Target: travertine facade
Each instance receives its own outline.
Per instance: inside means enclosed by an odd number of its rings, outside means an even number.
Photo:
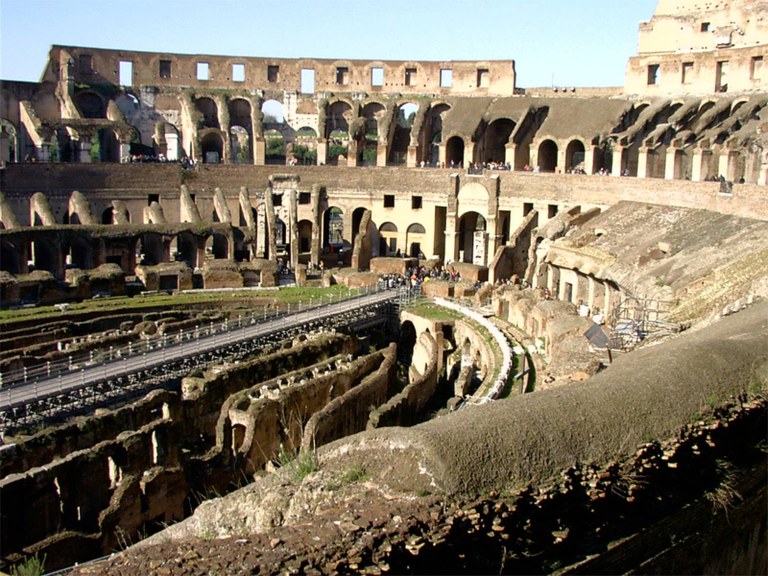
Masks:
[[[763,0],[660,0],[652,20],[640,24],[637,56],[630,59],[627,67],[625,88],[627,93],[653,96],[660,95],[700,94],[753,91],[765,91],[768,86],[768,4]]]

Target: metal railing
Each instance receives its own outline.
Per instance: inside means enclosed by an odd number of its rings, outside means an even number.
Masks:
[[[347,301],[351,303],[355,300],[371,294],[386,290],[386,286],[378,285],[344,293],[329,293],[320,297],[294,303],[288,303],[284,309],[269,310],[265,307],[262,311],[242,314],[235,319],[225,319],[221,321],[201,322],[192,328],[182,329],[176,332],[145,339],[138,342],[129,342],[123,346],[117,346],[75,354],[69,354],[60,360],[46,362],[33,366],[25,366],[19,370],[0,372],[0,389],[6,390],[15,386],[28,384],[57,377],[97,366],[103,366],[159,350],[176,350],[186,342],[195,341],[218,334],[232,332],[249,325],[272,322],[293,314]]]

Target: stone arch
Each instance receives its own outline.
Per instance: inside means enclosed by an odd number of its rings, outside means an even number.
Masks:
[[[156,141],[155,144],[158,155],[163,155],[169,161],[177,161],[179,158],[179,153],[181,140],[178,129],[175,125],[168,122],[160,122],[156,125],[155,136]]]
[[[299,253],[309,253],[311,250],[311,245],[313,225],[312,221],[308,220],[301,220],[297,223],[298,229]]]
[[[469,182],[461,187],[457,196],[458,206],[458,217],[466,213],[472,211],[480,213],[484,218],[488,216],[488,205],[490,194],[483,184],[476,182]]]
[[[408,149],[413,139],[412,130],[418,111],[418,105],[414,102],[410,101],[406,101],[398,104],[395,111],[389,146],[388,163],[392,165],[405,165],[407,160]]]
[[[12,163],[20,161],[20,157],[18,134],[15,126],[9,121],[5,119],[0,119],[0,162],[5,162]]]
[[[465,144],[463,138],[460,136],[456,135],[449,138],[446,143],[446,157],[445,159],[446,165],[453,166],[462,167],[464,162],[464,154]]]
[[[209,128],[220,129],[220,126],[218,114],[218,106],[214,99],[206,96],[195,98],[195,107],[200,116],[198,127],[199,129]]]
[[[251,138],[247,129],[241,126],[235,125],[230,128],[231,138],[231,153],[232,163],[239,164],[253,164],[253,151],[251,145]]]
[[[486,255],[487,235],[486,231],[487,221],[483,215],[474,211],[470,211],[462,215],[459,221],[459,260],[464,262],[486,265]]]
[[[209,129],[200,134],[200,149],[202,153],[202,159],[204,163],[209,163],[214,164],[221,163],[223,155],[224,140],[219,130],[213,129]]]
[[[198,266],[198,242],[197,237],[190,232],[186,231],[181,231],[176,237],[176,260],[185,262],[190,268],[194,268]]]
[[[205,248],[206,256],[210,256],[216,259],[227,259],[229,256],[229,240],[225,234],[214,232],[206,238],[206,243]]]
[[[343,99],[338,99],[328,104],[326,118],[326,124],[324,137],[337,140],[345,140],[349,138],[349,131],[350,125],[354,117],[354,108],[351,103]]]
[[[38,237],[32,243],[32,247],[34,266],[36,270],[46,270],[50,272],[56,277],[58,269],[59,248],[53,240],[48,238]]]
[[[167,258],[165,248],[165,243],[163,238],[159,233],[149,232],[140,236],[137,250],[140,256],[140,263],[144,265],[156,265],[166,261]]]
[[[414,325],[411,321],[407,320],[401,323],[399,338],[397,349],[398,361],[406,366],[410,366],[413,356],[414,349],[417,341],[417,333]]]
[[[387,135],[380,134],[379,122],[386,113],[386,107],[379,102],[373,101],[366,104],[361,111],[361,116],[364,121],[364,130],[358,141],[358,162],[364,165],[377,165],[377,152],[379,143],[388,140]]]
[[[338,244],[344,241],[343,210],[336,206],[330,206],[323,214],[323,226],[322,243],[324,248],[329,248],[331,244]]]
[[[537,164],[540,171],[545,172],[555,172],[557,167],[558,147],[556,143],[551,139],[545,139],[539,144],[538,151],[538,162]]]
[[[74,101],[80,113],[81,117],[93,119],[106,119],[106,105],[102,96],[96,92],[91,90],[84,90],[78,92],[75,96]]]
[[[358,207],[353,211],[352,218],[352,236],[351,240],[354,245],[355,239],[359,233],[359,229],[366,207]]]
[[[423,254],[424,244],[426,237],[426,231],[423,225],[419,223],[413,223],[407,228],[406,235],[406,249],[409,256],[413,257],[417,257],[421,254]]]
[[[583,170],[585,167],[585,144],[579,139],[573,139],[566,145],[565,162],[565,171]]]
[[[97,131],[95,140],[92,144],[91,153],[91,160],[103,162],[120,162],[120,143],[118,134],[113,130],[109,128],[102,128]],[[94,151],[93,146],[98,145],[97,151]]]
[[[389,222],[385,222],[378,228],[379,236],[379,252],[380,256],[394,256],[399,248],[397,246],[398,232],[397,226],[393,223]]]
[[[26,262],[22,262],[22,253],[20,248],[17,244],[6,238],[0,238],[0,268],[4,271],[15,275],[23,273]]]
[[[508,118],[498,118],[489,124],[484,133],[481,144],[482,154],[478,159],[484,163],[491,163],[506,164],[506,147],[508,143],[516,125],[514,121]]]
[[[439,148],[443,141],[443,122],[445,114],[452,108],[449,104],[442,102],[433,103],[426,115],[424,124],[422,127],[420,137],[420,146],[423,156],[417,160],[423,160],[429,164],[436,165],[439,161]]]
[[[89,270],[95,268],[93,245],[84,238],[78,235],[74,235],[68,241],[64,247],[64,251],[67,265],[76,268],[84,270]]]

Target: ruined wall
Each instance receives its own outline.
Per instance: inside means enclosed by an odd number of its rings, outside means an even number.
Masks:
[[[483,93],[490,95],[513,95],[515,87],[514,61],[454,61],[424,62],[402,61],[263,58],[235,56],[196,55],[161,53],[65,46],[52,46],[49,55],[49,68],[60,59],[62,52],[79,64],[73,68],[75,82],[82,83],[139,86],[217,88],[263,90],[271,96],[281,91],[305,93],[306,89],[302,86],[302,71],[314,71],[314,92],[367,91],[385,94],[431,92],[445,94]],[[132,76],[120,80],[118,76],[121,61],[132,64]],[[441,70],[451,70],[452,82],[447,86],[440,84]],[[198,72],[201,63],[208,71],[203,78]],[[381,79],[374,79],[375,69],[381,70]],[[48,79],[55,82],[59,77],[49,73]]]
[[[352,387],[344,395],[339,395],[311,417],[304,429],[302,444],[302,449],[313,449],[333,441],[365,430],[370,411],[378,409],[392,394],[396,385],[396,345],[391,343],[388,348],[367,356],[363,359],[369,366],[366,377],[360,380],[359,376],[354,378]],[[402,421],[398,425],[405,425]]]
[[[390,398],[387,402],[371,412],[367,426],[368,429],[390,426],[411,426],[422,419],[424,408],[433,396],[437,388],[439,373],[439,367],[442,363],[442,347],[437,347],[437,341],[427,332],[422,332],[417,341],[417,346],[421,349],[419,353],[427,362],[423,369],[417,372],[412,372],[415,376],[402,391]]]

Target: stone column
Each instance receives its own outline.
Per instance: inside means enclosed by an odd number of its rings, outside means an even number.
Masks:
[[[356,167],[358,162],[358,142],[354,140],[349,140],[348,142],[347,163],[347,167]]]
[[[276,247],[275,228],[275,220],[276,216],[273,201],[273,191],[272,182],[270,181],[265,191],[265,217],[267,236],[267,250],[268,258],[273,261],[276,261],[276,255],[277,251]]]
[[[254,149],[253,151],[254,165],[264,166],[266,162],[266,143],[264,138],[254,138]]]
[[[317,146],[317,165],[324,165],[327,163],[328,145],[328,139],[318,139]]]
[[[310,253],[310,259],[313,265],[318,266],[320,262],[321,246],[321,232],[322,224],[321,220],[322,216],[321,203],[324,190],[322,186],[318,184],[313,184],[311,194],[312,216],[312,227]]]
[[[376,156],[377,158],[376,165],[379,167],[387,167],[387,153],[388,147],[386,143],[377,143],[377,152]]]
[[[130,157],[130,143],[120,142],[119,147],[119,153],[120,161],[122,162],[124,158],[127,159]],[[175,157],[171,158],[170,155],[167,156],[168,160],[178,160],[178,141],[176,141],[176,149]]]
[[[511,142],[505,145],[505,163],[509,164],[512,170],[515,171],[515,161],[516,151],[517,145]]]
[[[649,149],[643,146],[639,148],[638,159],[638,165],[637,178],[647,178],[647,164]]]
[[[464,169],[468,168],[473,162],[474,154],[475,143],[471,141],[467,144],[465,144],[464,157]]]
[[[458,255],[456,241],[457,243],[457,233],[453,231],[445,230],[445,251],[443,259],[446,263],[450,261],[453,262],[457,260]]]
[[[720,154],[718,158],[718,177],[723,176],[728,180],[729,174],[729,150],[725,149]]]
[[[411,168],[419,166],[418,157],[418,146],[409,146],[407,150],[406,166]]]
[[[703,151],[699,148],[695,148],[693,152],[692,159],[692,170],[691,181],[701,181],[701,176],[703,157]]]
[[[623,154],[625,147],[616,144],[612,151],[612,163],[611,176],[621,176],[622,170],[622,162]],[[638,177],[640,177],[639,168],[638,166]]]
[[[566,165],[567,160],[566,155],[567,150],[561,146],[558,146],[557,159],[557,165],[555,168],[555,172],[565,173],[570,167]]]
[[[296,189],[291,189],[289,192],[289,205],[290,209],[289,214],[290,262],[293,269],[297,268],[299,263],[299,238],[298,215],[298,210],[297,193]]]
[[[78,141],[78,154],[77,161],[80,163],[91,163],[91,141],[90,137],[81,136]]]
[[[667,150],[666,154],[665,163],[665,171],[664,178],[667,180],[671,180],[675,179],[675,164],[677,148],[671,145]]]
[[[594,162],[598,149],[596,146],[591,146],[589,150],[585,151],[584,164],[584,169],[587,174],[594,174]]]

